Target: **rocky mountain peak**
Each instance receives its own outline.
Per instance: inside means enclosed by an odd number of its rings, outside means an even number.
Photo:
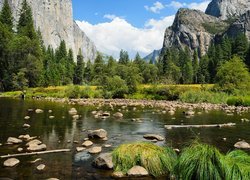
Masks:
[[[248,10],[250,10],[250,0],[212,0],[212,1],[208,6],[206,10],[206,14],[218,17],[223,20],[225,20],[232,17],[237,17],[243,14]]]

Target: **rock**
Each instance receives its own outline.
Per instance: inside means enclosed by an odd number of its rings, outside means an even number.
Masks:
[[[42,160],[41,158],[38,158],[33,161],[30,161],[31,164],[33,164],[39,161],[43,161]]]
[[[109,139],[106,137],[101,140],[106,141]]]
[[[107,131],[103,129],[98,129],[100,130],[92,130],[88,131],[88,137],[91,138],[96,138],[94,137],[101,138],[102,139],[107,137]]]
[[[97,114],[97,111],[92,111],[91,114],[93,115]]]
[[[175,111],[171,110],[167,112],[171,115],[171,116],[175,114]]]
[[[68,140],[67,143],[71,143],[71,140]]]
[[[28,124],[25,124],[24,123],[23,128],[29,128],[32,127]]]
[[[84,142],[85,141],[89,140],[89,138],[84,138]]]
[[[132,167],[132,168],[128,170],[127,174],[129,175],[127,176],[148,176],[149,175],[146,169],[140,166],[136,166]]]
[[[43,144],[42,143],[40,140],[34,139],[36,140],[33,140],[27,143],[26,146],[31,146]]]
[[[41,109],[37,109],[34,111],[38,114],[43,113],[43,110]]]
[[[43,164],[41,164],[35,168],[39,171],[44,171],[46,166]]]
[[[69,110],[69,114],[72,115],[76,115],[78,113],[76,109],[74,108],[72,108]]]
[[[78,141],[73,141],[73,143],[78,144],[80,142]]]
[[[112,115],[117,118],[122,118],[123,116],[123,114],[119,112],[116,112],[116,113]]]
[[[22,140],[18,139],[14,137],[10,137],[7,139],[7,143],[14,144],[18,144],[22,143]]]
[[[80,119],[80,115],[74,115],[72,116],[73,120],[77,120]]]
[[[111,177],[112,176],[114,178],[122,178],[126,175],[123,174],[123,172],[119,172],[121,171],[112,173]]]
[[[31,139],[30,135],[26,134],[28,135],[21,135],[17,138],[22,139],[26,141],[29,141]]]
[[[102,147],[109,148],[113,146],[109,144],[108,144],[107,144]]]
[[[0,146],[2,146],[2,143],[0,143]]]
[[[81,147],[76,147],[77,152],[80,152],[85,150],[87,148]]]
[[[176,153],[180,153],[180,149],[176,149],[178,148],[174,149],[173,149]]]
[[[54,178],[49,178],[46,180],[58,180],[60,179]]]
[[[42,145],[33,145],[28,147],[27,150],[32,151],[42,151],[47,149],[47,146],[44,144],[40,144]]]
[[[164,141],[165,138],[159,135],[155,134],[147,134],[143,136],[145,139],[149,139],[154,140],[154,139],[158,141]]]
[[[30,119],[30,116],[25,116],[24,119],[26,120]]]
[[[109,112],[105,112],[101,115],[105,117],[109,117],[110,115],[110,113]]]
[[[98,168],[105,169],[113,169],[113,165],[114,167],[112,160],[112,154],[110,153],[103,153],[101,154],[94,160],[93,165]]]
[[[227,138],[223,138],[223,141],[227,141]]]
[[[81,151],[83,152],[79,152],[74,155],[74,161],[77,162],[84,162],[88,161],[91,157],[91,155],[86,151]]]
[[[82,146],[87,147],[94,145],[93,144],[93,142],[88,140],[86,141],[82,144]]]
[[[54,116],[49,116],[49,119],[54,119],[56,117]]]
[[[6,159],[8,160],[4,161],[4,166],[7,167],[13,167],[19,164],[20,162],[18,159],[14,158],[9,158],[11,159]]]
[[[195,112],[190,110],[184,113],[186,114],[184,115],[189,116],[194,116]]]
[[[48,113],[52,113],[53,111],[52,110],[48,110]]]
[[[18,152],[22,152],[23,150],[23,148],[18,148],[17,150]]]
[[[102,147],[96,146],[97,147],[93,147],[87,151],[91,154],[96,154],[101,152],[102,151]]]
[[[233,146],[240,149],[250,149],[250,144],[244,141],[240,141],[238,142]]]

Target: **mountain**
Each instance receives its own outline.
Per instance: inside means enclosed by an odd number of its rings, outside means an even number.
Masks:
[[[152,61],[154,63],[157,61],[161,53],[161,49],[159,50],[155,50],[150,54],[143,58],[144,60],[148,62]]]
[[[209,4],[206,10],[206,14],[221,18],[223,20],[225,20],[232,17],[237,17],[243,14],[248,10],[250,10],[250,1],[248,0],[212,0]]]
[[[179,9],[176,15],[174,22],[172,26],[167,28],[165,33],[163,45],[163,50],[170,47],[175,47],[183,50],[187,46],[192,54],[195,49],[197,49],[199,56],[206,54],[211,43],[216,41],[227,34],[230,37],[234,37],[241,33],[245,33],[250,41],[250,0],[213,0],[207,7],[206,13],[198,10],[184,9]]]
[[[67,47],[72,49],[75,57],[78,53],[80,48],[84,56],[85,60],[89,59],[93,61],[96,56],[97,51],[94,44],[78,26],[74,21],[73,18],[72,0],[27,0],[32,9],[34,22],[36,29],[41,31],[45,46],[51,45],[54,49],[57,48],[62,40],[65,40]],[[19,16],[19,11],[21,7],[23,0],[8,0],[12,10],[15,22],[18,22]],[[0,8],[2,7],[4,0],[0,0]]]

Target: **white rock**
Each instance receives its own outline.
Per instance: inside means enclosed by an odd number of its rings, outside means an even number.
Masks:
[[[81,147],[76,147],[77,152],[80,152],[85,150],[87,148]]]
[[[102,147],[96,146],[97,147],[93,147],[87,151],[91,154],[96,154],[101,152],[102,151]]]
[[[39,113],[43,113],[43,110],[41,109],[36,109],[35,112],[39,114]]]
[[[238,142],[233,146],[240,149],[250,149],[250,144],[244,141],[240,141]]]
[[[39,171],[44,171],[44,170],[46,166],[44,164],[40,164],[39,167],[38,165],[36,169]]]
[[[116,112],[116,113],[112,115],[117,118],[122,118],[123,116],[123,114],[119,112]]]
[[[25,116],[24,119],[26,120],[30,119],[30,116]]]
[[[93,142],[88,140],[86,141],[82,144],[82,146],[87,147],[94,145],[93,144]]]
[[[29,128],[32,127],[28,124],[25,124],[24,123],[23,128]]]
[[[18,152],[22,152],[23,150],[23,148],[18,148],[17,150]]]
[[[69,110],[69,114],[72,115],[76,115],[77,114],[77,110],[74,108],[72,108]]]
[[[49,116],[49,119],[54,119],[56,117],[54,116]]]
[[[14,137],[9,137],[7,141],[7,143],[16,144],[22,143],[22,140],[18,139]]]
[[[129,170],[128,170],[127,174],[130,176],[145,176],[149,175],[146,169],[140,166],[135,166],[133,167]]]
[[[8,160],[4,161],[4,166],[7,167],[13,167],[19,164],[20,162],[18,159],[14,158],[9,158],[11,159],[6,159]]]

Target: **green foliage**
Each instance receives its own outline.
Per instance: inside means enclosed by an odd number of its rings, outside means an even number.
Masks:
[[[83,84],[84,72],[84,62],[82,54],[80,50],[79,49],[79,53],[77,57],[77,64],[75,68],[74,75],[74,84],[80,85]]]
[[[205,30],[210,33],[213,34],[215,34],[222,33],[226,30],[227,26],[222,26],[222,24],[217,22],[210,22],[208,23],[204,23],[202,24]]]
[[[250,106],[250,96],[244,96],[240,97],[234,96],[236,97],[232,97],[228,98],[227,103],[228,105],[235,106]]]
[[[173,174],[175,165],[177,158],[177,157],[174,151],[168,147],[164,148],[158,146],[151,143],[139,142],[141,143],[137,143],[125,144],[121,145],[113,151],[113,159],[114,167],[115,171],[122,171],[125,173],[131,168],[136,165],[142,166],[143,167],[152,175],[156,177],[159,176],[164,175],[168,175],[169,177]]]
[[[240,58],[236,56],[234,56],[231,60],[222,65],[219,69],[217,75],[217,83],[218,89],[223,91],[225,92],[232,93],[238,90],[239,91],[245,91],[249,90],[250,86],[250,75],[246,66]]]
[[[0,22],[9,29],[7,30],[9,31],[13,31],[13,18],[11,8],[9,5],[8,0],[4,0],[3,6],[0,14]]]
[[[68,86],[65,90],[65,93],[66,97],[71,98],[80,98],[81,94],[81,90],[79,86],[75,86],[71,85],[72,86]]]
[[[16,74],[13,76],[13,88],[16,90],[22,90],[22,91],[28,87],[28,81],[25,76],[26,70],[27,69],[20,69],[20,71]]]
[[[105,84],[103,88],[104,88],[104,93],[105,91],[106,98],[124,98],[125,94],[129,93],[128,92],[128,88],[125,81],[118,76],[113,76],[115,77],[111,77],[107,78],[107,82]]]
[[[180,177],[178,178],[185,180],[195,179],[204,180],[211,180],[209,179],[217,180],[221,180],[225,179],[225,171],[223,167],[223,163],[221,162],[222,156],[218,150],[210,145],[202,144],[196,142],[191,145],[191,146],[184,149],[181,154],[179,158],[178,167],[178,173]]]
[[[129,63],[129,56],[127,51],[121,50],[120,53],[119,63],[122,64],[126,65],[127,64]]]

